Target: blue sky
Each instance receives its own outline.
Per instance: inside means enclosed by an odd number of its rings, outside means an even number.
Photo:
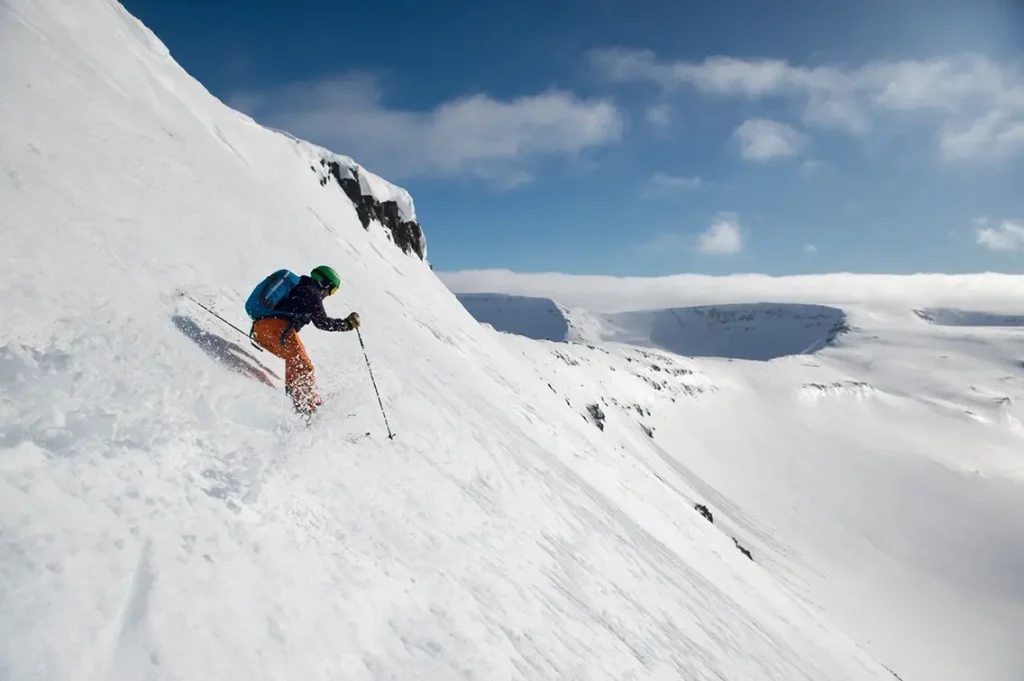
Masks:
[[[438,270],[498,268],[621,275],[698,273],[919,272],[1024,271],[1024,3],[1009,0],[867,0],[856,2],[732,0],[714,3],[661,0],[522,0],[516,3],[448,2],[294,2],[122,0],[125,6],[158,34],[180,64],[221,99],[265,122],[343,153],[411,191],[428,238],[431,261]]]

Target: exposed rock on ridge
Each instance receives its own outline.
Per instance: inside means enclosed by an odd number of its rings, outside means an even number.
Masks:
[[[313,170],[319,174],[321,186],[325,186],[333,179],[352,202],[362,225],[368,229],[371,222],[375,220],[387,229],[393,242],[407,254],[413,253],[424,261],[426,257],[426,242],[422,229],[413,217],[406,215],[397,201],[386,199],[382,200],[366,189],[358,165],[343,165],[339,160],[320,158],[320,170],[314,166]]]

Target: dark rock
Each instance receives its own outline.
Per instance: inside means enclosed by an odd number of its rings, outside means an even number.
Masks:
[[[560,352],[556,350],[553,354],[565,363],[566,365],[575,367],[580,366],[579,362],[571,357]]]
[[[834,345],[840,337],[852,331],[852,329],[848,324],[844,318],[835,323],[828,333],[825,342],[828,345]]]
[[[371,195],[362,193],[358,175],[359,169],[355,167],[345,168],[345,173],[338,162],[321,159],[321,164],[327,171],[327,175],[321,177],[321,185],[326,186],[332,177],[353,204],[362,225],[367,229],[374,219],[390,231],[394,243],[406,253],[415,253],[422,261],[425,257],[423,232],[416,221],[403,221],[400,216],[398,205],[395,201],[380,201]],[[354,177],[345,177],[350,173]]]
[[[713,524],[714,523],[712,514],[706,505],[700,504],[695,504],[694,508],[706,519]]]
[[[587,410],[594,422],[601,431],[604,431],[606,416],[598,404],[594,403],[587,406]]]
[[[868,383],[860,381],[836,381],[829,384],[823,384],[814,382],[802,384],[805,389],[812,389],[821,392],[827,392],[831,389],[840,390],[846,389],[859,390],[869,390],[872,388]]]
[[[752,561],[753,559],[751,552],[740,544],[734,536],[733,541],[736,546],[746,557]]]

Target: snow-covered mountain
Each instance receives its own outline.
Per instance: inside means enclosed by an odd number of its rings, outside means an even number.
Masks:
[[[716,524],[750,550],[758,563],[841,625],[846,632],[909,679],[1014,679],[1024,668],[1018,637],[1024,623],[1024,546],[1017,537],[1024,526],[1024,362],[1024,318],[1004,311],[1024,307],[1013,295],[992,287],[980,298],[1000,312],[915,306],[922,296],[911,294],[903,301],[856,302],[871,276],[828,290],[836,308],[793,302],[776,304],[752,303],[611,313],[588,312],[543,298],[516,297],[518,314],[500,320],[504,294],[460,294],[461,300],[492,301],[481,321],[500,330],[519,330],[501,337],[571,409],[590,422],[637,467],[652,470],[709,510]],[[528,300],[542,300],[562,311],[571,330],[571,318],[597,320],[582,339],[570,332],[558,343],[532,341]],[[815,300],[823,287],[807,281],[805,300]],[[764,287],[750,288],[748,300],[758,300]],[[541,304],[532,306],[544,324],[549,322]],[[722,289],[736,285],[726,277]]]
[[[476,319],[500,331],[528,337],[536,340],[625,343],[660,349],[682,355],[766,360],[788,355],[811,353],[827,346],[848,330],[844,312],[840,309],[821,305],[792,303],[745,303],[608,313],[597,313],[565,307],[551,299],[490,293],[467,293],[458,295],[459,300]]]
[[[520,335],[539,340],[565,341],[570,339],[573,327],[570,311],[550,299],[494,294],[466,294],[459,297],[460,302],[473,317],[482,323],[489,324],[498,331]]]
[[[787,519],[737,503],[754,467],[703,480],[654,442],[687,441],[696,461],[720,450],[722,463],[753,450],[763,457],[801,437],[785,429],[781,406],[763,414],[753,393],[729,393],[729,382],[745,380],[739,370],[703,379],[707,385],[704,423],[647,405],[650,436],[620,432],[618,411],[600,411],[547,376],[548,347],[517,348],[473,319],[422,260],[426,248],[409,195],[346,159],[262,126],[223,105],[180,69],[161,42],[113,0],[3,0],[0,4],[0,235],[0,679],[692,679],[857,680],[890,678],[873,641],[854,640],[833,624],[812,589],[800,595],[773,568],[788,549],[841,525],[824,521],[787,536]],[[358,341],[350,335],[303,332],[329,402],[313,428],[299,426],[280,387],[280,363],[176,291],[182,290],[244,329],[243,299],[263,275],[282,266],[302,271],[323,262],[337,267],[346,281],[330,312],[360,311],[369,359],[397,439],[388,441]],[[783,466],[762,479],[788,482],[777,494],[799,494],[805,481]],[[978,435],[979,421],[965,419],[949,443]],[[1005,527],[982,513],[983,538]],[[715,508],[714,525],[694,509],[698,502]],[[836,496],[853,505],[862,486]],[[605,379],[603,367],[577,389]]]

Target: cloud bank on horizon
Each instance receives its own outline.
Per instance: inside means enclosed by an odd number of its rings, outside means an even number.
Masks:
[[[685,274],[662,277],[618,277],[598,275],[572,275],[557,273],[519,273],[506,270],[478,270],[438,273],[443,282],[454,293],[497,293],[554,300],[562,305],[607,313],[713,304],[764,302],[847,305],[860,303],[891,304],[908,312],[917,307],[962,307],[976,311],[1019,313],[1024,309],[1024,277],[997,273],[957,275],[936,274],[896,275],[842,273],[775,277],[761,274],[739,274],[724,276]]]

